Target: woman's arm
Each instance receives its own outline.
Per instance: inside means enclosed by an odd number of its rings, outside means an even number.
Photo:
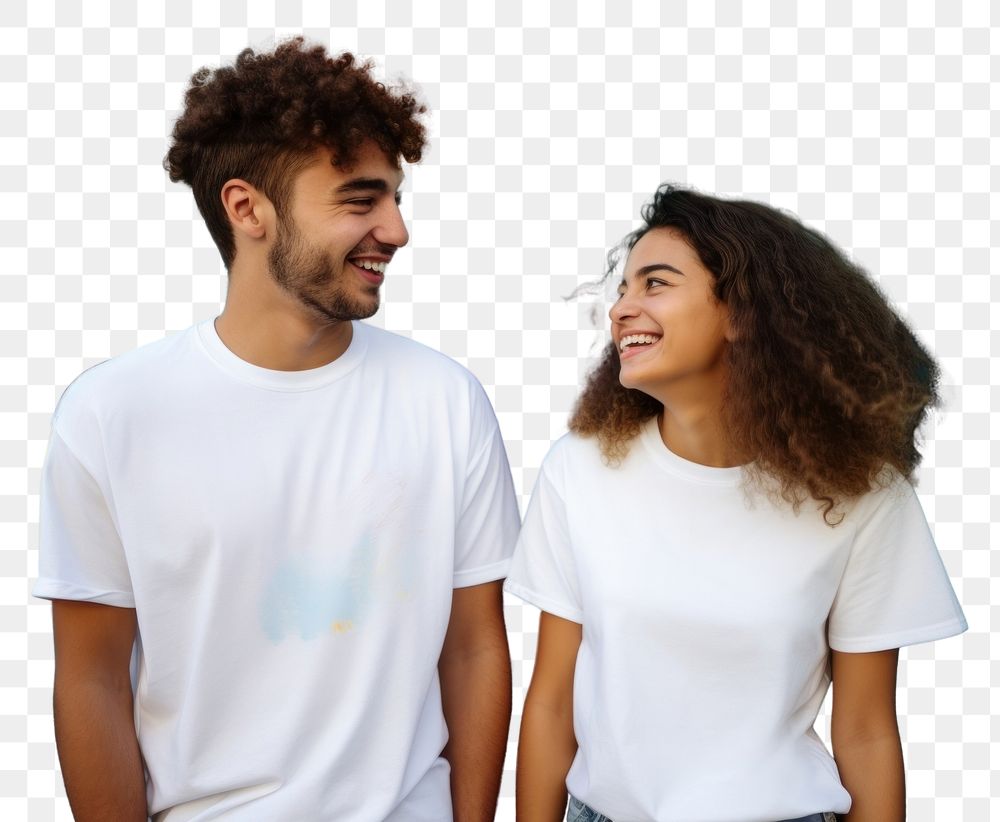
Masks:
[[[577,750],[573,724],[573,682],[577,654],[582,638],[582,625],[542,611],[540,622],[538,645],[533,673],[523,712],[517,761],[516,805],[518,822],[558,822],[565,812],[567,800],[565,779]]]
[[[905,817],[904,768],[895,705],[898,648],[874,653],[848,653],[832,651],[833,706],[832,711],[832,735],[833,751],[842,782],[852,797],[851,812],[844,817],[844,822],[902,822]]]

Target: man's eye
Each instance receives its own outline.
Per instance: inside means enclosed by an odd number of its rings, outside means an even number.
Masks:
[[[364,207],[371,207],[375,201],[371,198],[360,198],[348,201],[349,204]]]

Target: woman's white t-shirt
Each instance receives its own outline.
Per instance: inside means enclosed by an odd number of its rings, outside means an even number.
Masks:
[[[942,638],[968,628],[914,491],[904,479],[857,499],[838,527],[828,527],[817,508],[804,504],[799,514],[745,491],[740,468],[713,468],[685,461],[665,448],[654,417],[643,428],[622,465],[608,468],[595,441],[568,434],[555,444],[543,464],[523,526],[505,589],[547,612],[584,625],[574,680],[574,725],[579,747],[566,781],[570,793],[617,822],[724,822],[787,819],[823,811],[847,812],[851,802],[833,759],[812,727],[830,683],[828,651],[869,652]]]

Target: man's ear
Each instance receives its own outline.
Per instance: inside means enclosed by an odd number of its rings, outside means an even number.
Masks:
[[[267,197],[252,185],[241,179],[230,179],[223,185],[221,195],[223,206],[236,235],[241,234],[250,239],[263,239],[270,231],[274,223],[274,209]]]

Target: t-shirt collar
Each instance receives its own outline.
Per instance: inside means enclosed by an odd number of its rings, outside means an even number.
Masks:
[[[332,361],[316,368],[296,371],[284,371],[264,368],[243,360],[230,350],[220,338],[215,326],[215,319],[209,319],[197,325],[197,335],[206,353],[214,363],[231,376],[243,382],[272,390],[292,392],[314,390],[336,381],[354,369],[361,360],[367,347],[367,329],[363,323],[352,321],[352,339],[344,353]]]

